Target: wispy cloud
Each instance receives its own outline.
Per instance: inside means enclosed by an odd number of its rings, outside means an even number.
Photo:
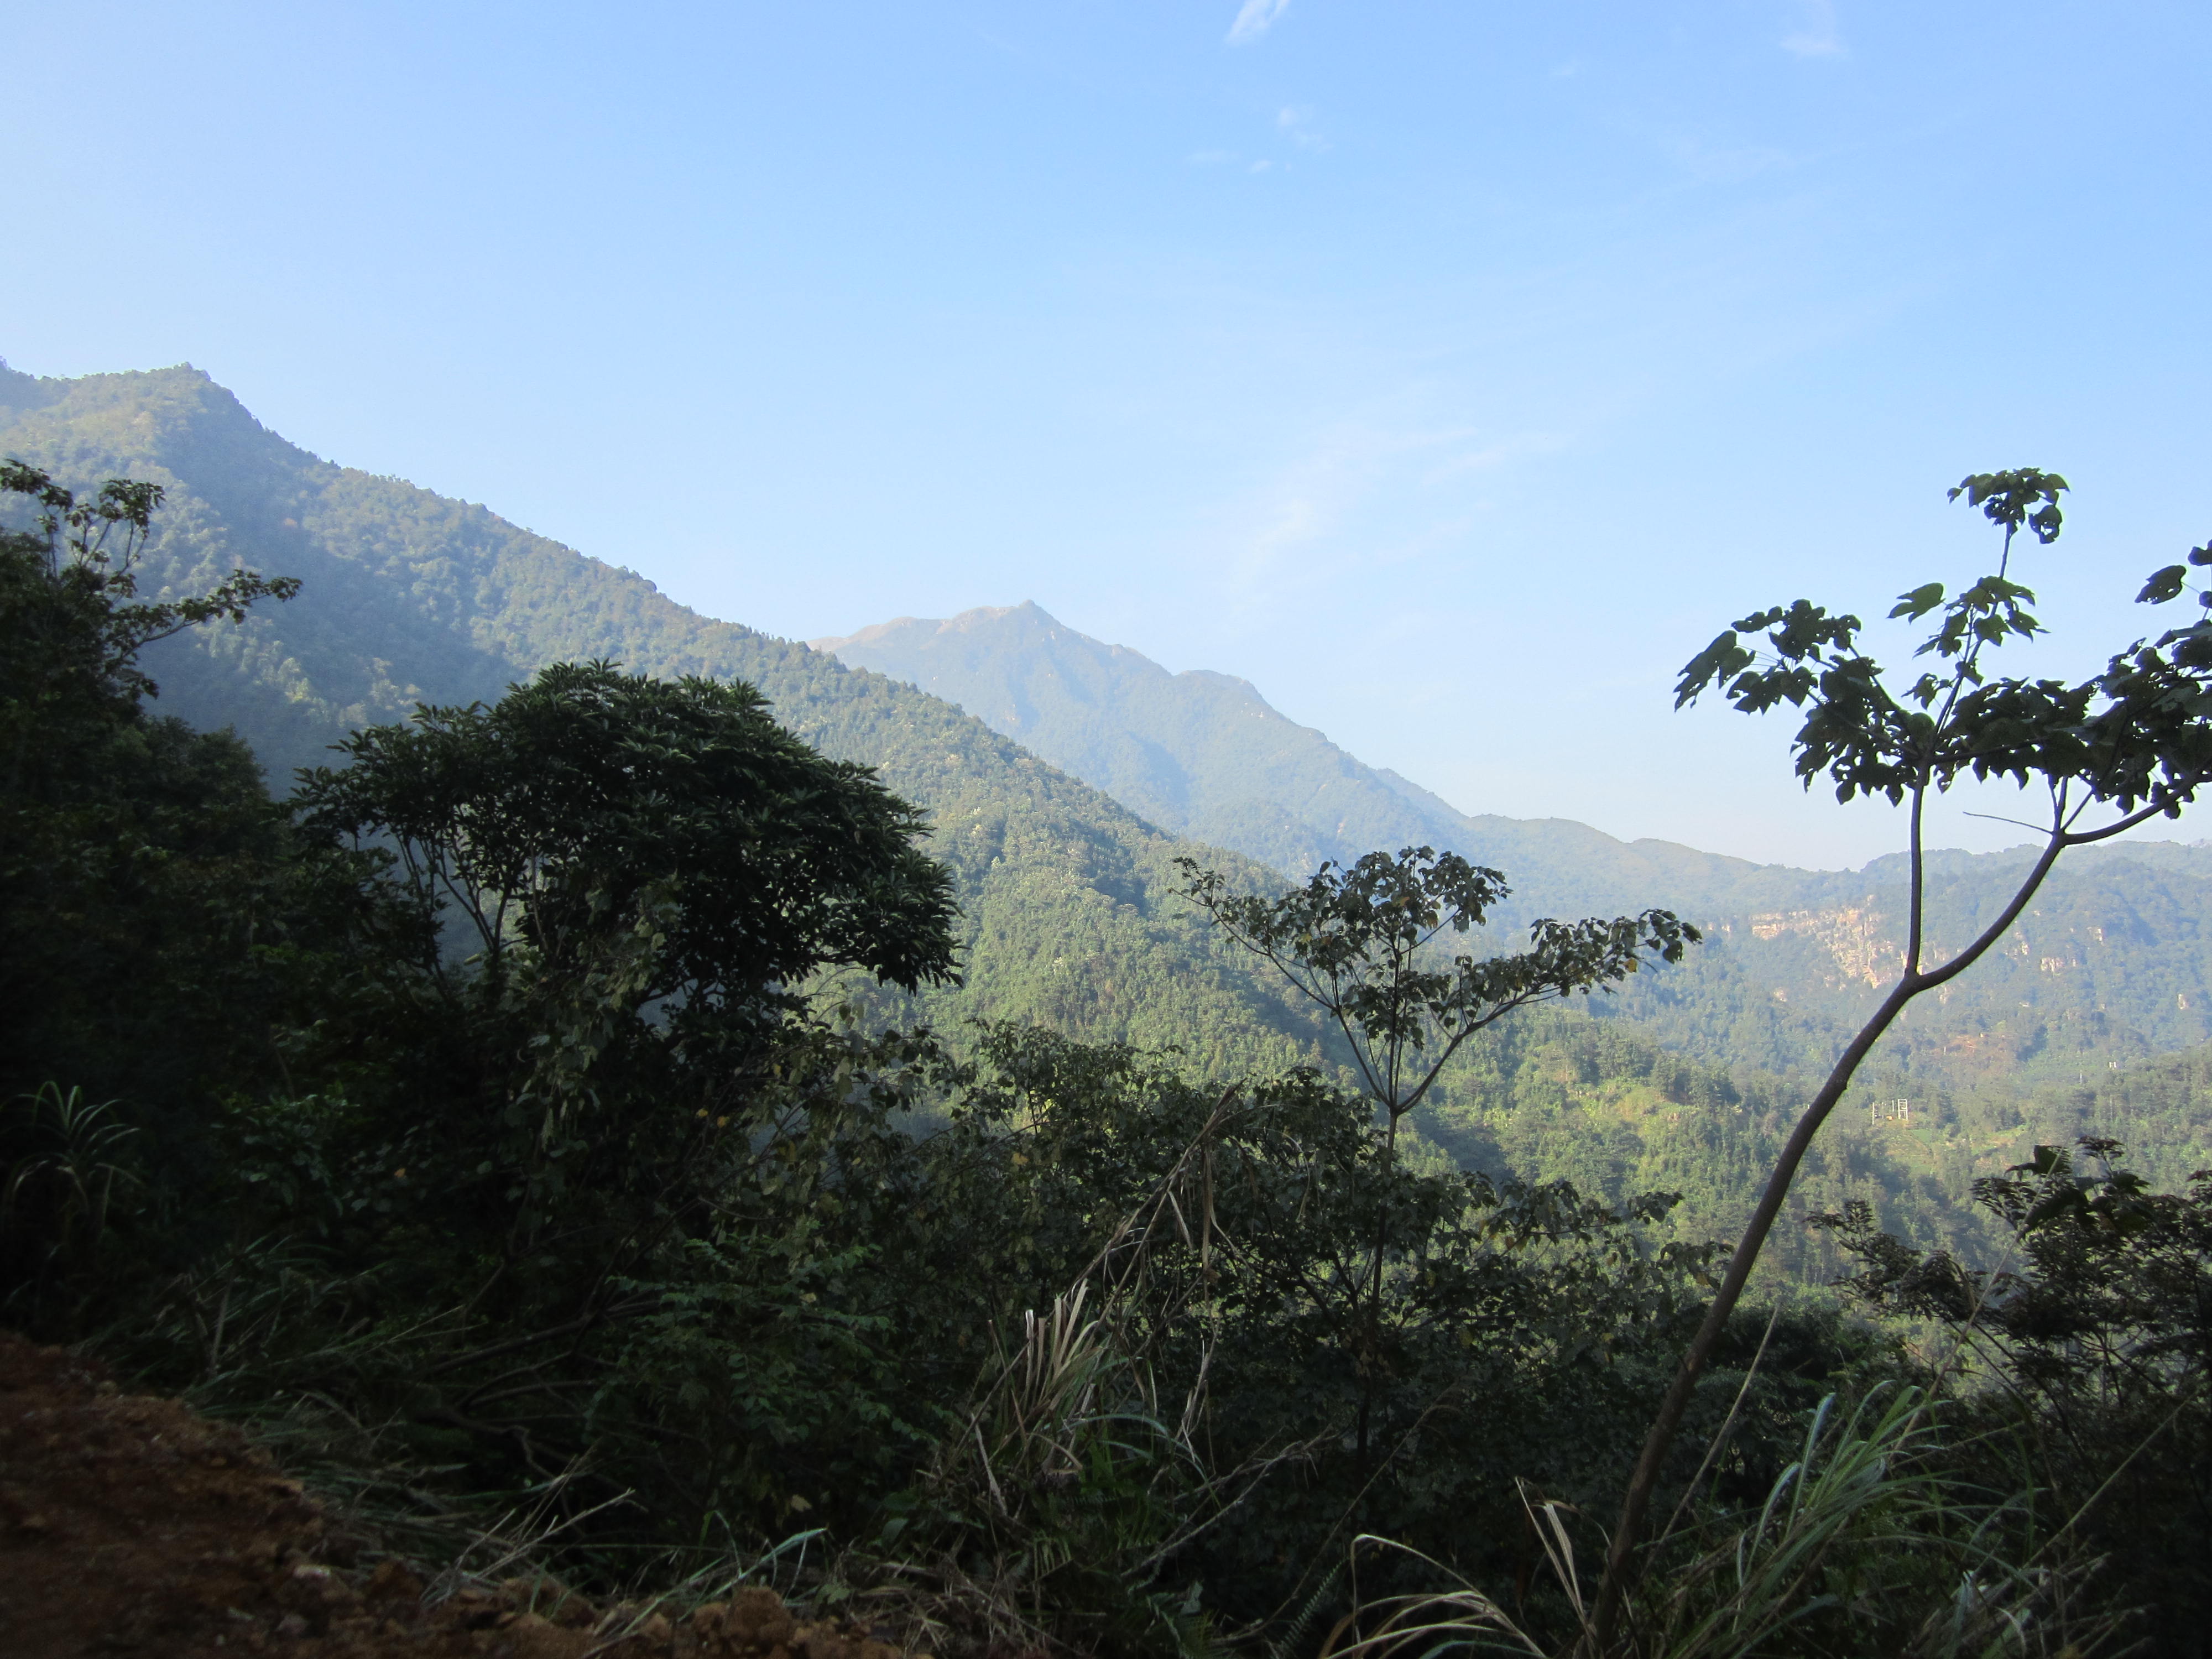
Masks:
[[[1244,0],[1227,35],[1228,43],[1234,45],[1248,44],[1259,39],[1277,21],[1287,9],[1290,0]]]
[[[1298,147],[1312,151],[1325,151],[1330,148],[1328,141],[1312,130],[1314,110],[1306,106],[1285,106],[1279,112],[1276,123],[1278,129]]]
[[[1802,27],[1784,36],[1780,43],[1784,50],[1801,58],[1839,56],[1844,50],[1838,28],[1833,0],[1802,0],[1799,10]]]
[[[1276,626],[1285,612],[1360,574],[1409,567],[1462,552],[1477,519],[1484,474],[1495,477],[1569,447],[1559,434],[1486,434],[1468,425],[1407,422],[1381,410],[1351,416],[1311,434],[1302,449],[1225,507],[1220,538],[1214,544],[1216,600],[1222,619],[1240,630]]]

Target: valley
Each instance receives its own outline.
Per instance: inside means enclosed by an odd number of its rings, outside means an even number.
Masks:
[[[1668,906],[1707,930],[1684,963],[1537,1023],[1602,1090],[1676,1063],[1697,1067],[1704,1097],[1749,1091],[1765,1115],[1729,1114],[1699,1133],[1760,1142],[1874,1002],[1902,946],[1901,857],[1840,872],[1759,866],[1559,821],[1467,814],[1285,719],[1248,683],[1202,671],[1173,676],[1133,651],[1087,638],[1031,605],[884,624],[808,647],[686,611],[640,577],[532,534],[483,508],[324,461],[284,441],[197,370],[178,368],[59,382],[0,374],[0,448],[85,483],[118,474],[160,481],[169,500],[145,559],[149,585],[167,592],[210,582],[235,562],[302,579],[298,599],[152,648],[161,711],[244,736],[277,786],[356,725],[406,719],[416,704],[485,701],[553,661],[606,659],[648,674],[744,678],[764,690],[780,721],[831,756],[865,763],[927,813],[960,900],[964,982],[909,997],[856,990],[882,1018],[928,1020],[958,1042],[969,1019],[1034,1021],[1079,1038],[1176,1050],[1203,1074],[1344,1060],[1337,1038],[1279,984],[1212,939],[1177,889],[1173,859],[1191,854],[1255,886],[1376,849],[1426,843],[1504,870],[1515,890],[1489,930],[1499,950],[1532,918]],[[1947,1238],[1970,1230],[1968,1187],[2076,1119],[2057,1103],[2212,1041],[2212,846],[2142,839],[2075,855],[1991,961],[1912,1011],[1883,1045],[1835,1130],[1836,1168],[1861,1173],[1807,1188],[1814,1208],[1872,1194],[1894,1224]],[[1662,1151],[1692,1107],[1671,1099],[1660,1128],[1568,1114],[1510,1028],[1446,1074],[1422,1133],[1469,1165],[1540,1179],[1606,1170],[1593,1188],[1618,1198],[1652,1182],[1707,1190],[1696,1154]],[[2022,854],[1936,854],[1929,923],[1937,948],[1974,933]],[[2195,1094],[2136,1116],[2130,1146],[2157,1167],[2186,1175],[2209,1109]],[[1724,1231],[1745,1200],[1709,1190],[1684,1223]],[[1917,1127],[1885,1127],[1880,1101],[1934,1100]],[[1717,1167],[1750,1167],[1749,1150],[1714,1155]]]

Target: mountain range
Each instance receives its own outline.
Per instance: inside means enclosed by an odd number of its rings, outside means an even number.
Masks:
[[[1573,821],[1467,814],[1395,773],[1370,766],[1274,709],[1249,682],[1205,670],[1173,673],[1131,648],[1091,639],[1030,604],[969,611],[946,620],[901,617],[813,647],[953,702],[1041,756],[1173,830],[1241,851],[1297,878],[1326,858],[1346,863],[1367,850],[1427,844],[1505,870],[1516,888],[1502,921],[1665,905],[1711,926],[1717,938],[1681,975],[1636,988],[1625,1005],[1707,1059],[1787,1068],[1819,1063],[1822,1042],[1862,1014],[1901,952],[1903,858],[1879,859],[1858,872],[1812,872],[1715,855],[1656,839],[1623,842]],[[2212,847],[2145,841],[2074,856],[2018,930],[2012,949],[1964,981],[1935,1020],[1936,1048],[1905,1031],[1890,1044],[1952,1074],[1981,1069],[1967,1057],[2001,1049],[2016,1061],[2087,1041],[2135,1052],[2181,1047],[2209,1036],[2197,920],[2212,897]],[[2025,853],[1934,855],[1935,939],[1954,949],[1983,926],[1993,897]]]
[[[486,700],[555,660],[607,657],[642,672],[744,678],[762,686],[783,722],[830,754],[878,766],[889,785],[927,810],[963,907],[965,984],[901,1009],[957,1033],[971,1016],[1041,1020],[1083,1038],[1179,1046],[1192,1066],[1218,1074],[1335,1053],[1311,1013],[1211,939],[1177,891],[1176,856],[1200,858],[1256,889],[1371,849],[1427,842],[1507,870],[1517,890],[1505,922],[1669,904],[1709,927],[1709,940],[1680,969],[1647,975],[1590,1007],[1612,1034],[1598,1047],[1553,1024],[1534,1030],[1514,1066],[1467,1066],[1447,1079],[1433,1127],[1478,1162],[1499,1144],[1495,1113],[1553,1095],[1615,1126],[1729,1099],[1787,1102],[1791,1086],[1729,1083],[1751,1072],[1784,1079],[1823,1066],[1893,968],[1901,930],[1901,860],[1838,872],[1762,866],[1652,840],[1625,842],[1569,821],[1465,814],[1397,775],[1367,767],[1229,675],[1177,673],[1066,627],[1034,605],[888,623],[811,648],[678,606],[647,580],[533,534],[487,509],[317,458],[270,431],[204,373],[186,368],[47,380],[0,368],[0,447],[82,489],[113,475],[151,479],[167,491],[143,574],[149,593],[204,589],[238,563],[304,580],[299,599],[155,648],[161,708],[201,726],[235,726],[279,782],[354,725],[405,719],[417,703]],[[1883,1099],[1922,1102],[1912,1131],[1954,1137],[1894,1156],[1962,1189],[1966,1158],[1985,1163],[2037,1129],[2014,1097],[2045,1101],[2212,1038],[2212,848],[2142,842],[2074,858],[1990,961],[1914,1010],[1867,1071],[1869,1133]],[[1947,854],[1936,860],[1932,937],[1955,948],[1993,911],[2022,855]],[[1593,1143],[1564,1129],[1541,1158],[1564,1168]],[[2156,1096],[2177,1125],[2202,1115],[2188,1090]],[[1676,1076],[1669,1050],[1704,1080],[1616,1088],[1619,1079]]]
[[[968,611],[945,621],[903,617],[811,644],[850,665],[875,671],[956,703],[992,727],[1175,833],[1237,850],[1300,879],[1326,859],[1346,864],[1372,850],[1426,844],[1457,851],[1510,872],[1522,901],[1514,913],[1580,914],[1657,902],[1713,913],[1797,898],[1808,875],[1650,839],[1625,842],[1574,820],[1465,814],[1398,773],[1366,765],[1317,732],[1283,716],[1249,681],[1204,669],[1172,673],[1136,651],[1085,636],[1030,603]]]
[[[1225,856],[1171,837],[939,700],[756,630],[699,616],[660,595],[647,579],[582,556],[476,506],[317,458],[260,426],[233,395],[197,369],[180,368],[49,380],[0,369],[0,453],[40,465],[78,489],[120,475],[161,483],[166,493],[140,576],[147,595],[203,591],[238,563],[302,579],[296,600],[155,646],[146,659],[161,690],[156,710],[246,737],[281,790],[294,769],[330,761],[329,744],[356,725],[405,720],[419,703],[489,701],[550,662],[605,657],[649,674],[744,678],[764,690],[781,721],[830,755],[874,764],[894,789],[931,811],[936,854],[951,867],[963,909],[964,987],[932,994],[908,1012],[957,1032],[969,1017],[1036,1018],[1090,1040],[1181,1044],[1198,1063],[1223,1071],[1320,1057],[1315,1022],[1243,962],[1214,954],[1192,908],[1176,896],[1176,855]],[[1266,872],[1225,855],[1250,880]]]

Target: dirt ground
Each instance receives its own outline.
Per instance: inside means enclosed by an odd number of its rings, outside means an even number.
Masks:
[[[333,1537],[320,1506],[233,1428],[201,1419],[173,1400],[125,1394],[92,1363],[0,1331],[0,1652],[11,1659],[76,1659],[76,1656],[265,1654],[287,1659],[897,1659],[897,1650],[849,1627],[799,1621],[770,1589],[751,1589],[672,1620],[646,1608],[596,1607],[546,1580],[467,1586],[431,1606],[422,1580],[396,1559],[370,1563],[354,1540]]]

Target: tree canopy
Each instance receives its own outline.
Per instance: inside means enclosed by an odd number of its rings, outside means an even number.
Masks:
[[[830,761],[775,723],[755,688],[692,677],[661,682],[599,662],[553,666],[490,707],[424,708],[410,726],[369,727],[341,744],[346,763],[304,776],[296,800],[310,830],[395,848],[404,884],[421,905],[452,912],[471,933],[479,971],[502,978],[514,945],[526,946],[539,972],[572,972],[594,932],[635,922],[642,904],[657,915],[653,964],[635,984],[636,1005],[664,1004],[678,1028],[740,1011],[777,1012],[791,1005],[791,990],[823,966],[854,967],[908,990],[955,978],[950,877],[916,844],[927,830],[920,816],[858,764]]]

